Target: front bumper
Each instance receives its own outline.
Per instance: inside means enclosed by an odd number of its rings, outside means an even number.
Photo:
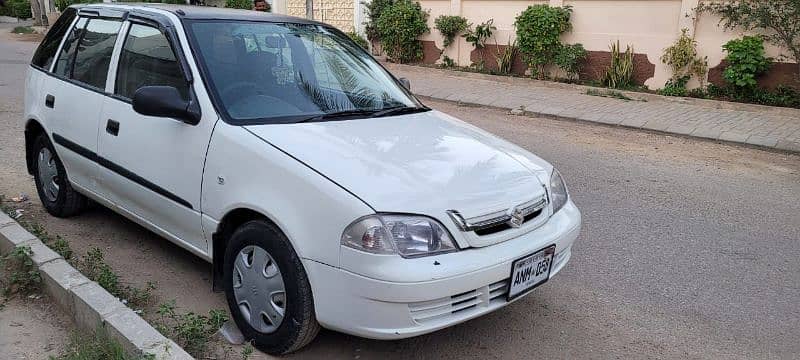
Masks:
[[[389,280],[368,277],[311,260],[303,260],[311,281],[317,319],[323,327],[350,334],[373,339],[397,339],[411,337],[435,331],[488,313],[508,304],[506,297],[512,261],[553,244],[557,247],[550,278],[560,271],[570,259],[572,245],[580,232],[581,214],[571,201],[543,225],[520,237],[487,247],[467,249],[453,253],[414,259],[404,259],[402,266],[392,261],[381,271]],[[403,281],[402,274],[408,274],[409,281]],[[420,274],[428,274],[428,279],[420,279]]]

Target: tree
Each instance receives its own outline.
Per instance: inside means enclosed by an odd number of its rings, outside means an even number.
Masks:
[[[798,64],[798,78],[800,82],[800,0],[725,0],[720,2],[701,4],[697,10],[712,12],[722,17],[721,22],[726,29],[741,28],[745,30],[767,30],[763,38],[770,43],[787,49],[791,53],[790,57]]]

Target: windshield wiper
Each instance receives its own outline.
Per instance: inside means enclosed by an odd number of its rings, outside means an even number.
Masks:
[[[408,106],[397,106],[395,107],[391,107],[380,110],[373,113],[371,117],[378,117],[395,115],[415,113],[420,112],[424,112],[430,110],[430,109],[424,107]]]
[[[321,121],[326,121],[349,117],[358,116],[380,117],[385,116],[405,114],[428,111],[429,109],[424,107],[402,106],[398,106],[381,109],[353,109],[338,111],[316,115],[296,121],[296,123],[314,122]]]
[[[358,109],[352,109],[348,110],[344,110],[316,115],[297,121],[297,123],[310,122],[323,121],[346,117],[362,115],[372,115],[376,113],[376,110]]]

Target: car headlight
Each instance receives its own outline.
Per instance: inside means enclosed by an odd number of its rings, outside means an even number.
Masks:
[[[418,257],[457,251],[458,249],[446,229],[437,221],[429,217],[413,215],[377,214],[360,218],[348,226],[343,233],[341,240],[341,245],[376,254],[398,254],[404,257]]]
[[[552,203],[554,215],[558,211],[567,203],[568,197],[568,193],[567,188],[559,172],[554,168],[550,178],[550,199]]]

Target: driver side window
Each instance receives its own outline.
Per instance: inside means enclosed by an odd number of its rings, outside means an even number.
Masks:
[[[167,38],[159,29],[150,26],[133,23],[130,28],[121,52],[115,85],[115,94],[130,99],[139,88],[146,86],[170,86],[175,87],[184,99],[188,99],[189,87],[185,80],[180,66]]]

